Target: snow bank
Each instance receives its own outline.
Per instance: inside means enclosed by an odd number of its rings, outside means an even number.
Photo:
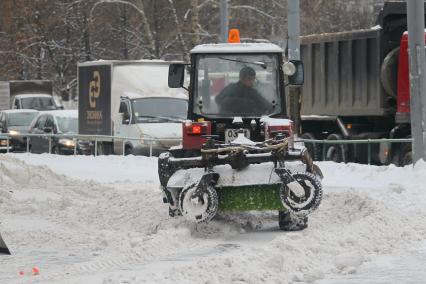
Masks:
[[[208,225],[194,225],[180,218],[169,218],[166,204],[161,203],[162,194],[158,187],[156,158],[107,156],[99,157],[13,154],[0,156],[0,232],[14,255],[0,258],[0,283],[21,283],[23,279],[17,271],[40,267],[40,276],[24,276],[26,283],[274,283],[313,282],[331,273],[340,274],[354,273],[366,261],[374,260],[377,256],[411,249],[425,237],[426,197],[423,187],[426,181],[426,163],[418,163],[415,168],[375,167],[352,164],[319,163],[325,175],[323,182],[325,196],[318,210],[310,216],[309,228],[301,232],[282,232],[278,230],[276,212],[255,212],[221,215]]]

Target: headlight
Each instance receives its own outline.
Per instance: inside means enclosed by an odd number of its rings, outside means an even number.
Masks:
[[[21,133],[18,131],[12,130],[11,129],[8,133],[13,136],[15,135],[19,135]]]
[[[283,70],[285,75],[290,76],[294,75],[296,73],[296,69],[295,65],[291,62],[285,62],[283,66]]]
[[[0,146],[7,146],[7,140],[0,140]]]
[[[59,144],[63,145],[67,147],[74,147],[75,145],[75,144],[74,140],[68,139],[62,139],[64,138],[58,140]]]

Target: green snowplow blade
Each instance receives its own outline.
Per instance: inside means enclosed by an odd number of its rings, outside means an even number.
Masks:
[[[283,206],[280,199],[280,184],[264,184],[262,185],[252,185],[217,187],[216,189],[219,200],[219,211],[225,212],[234,211],[257,211],[276,210],[283,211],[287,210]]]

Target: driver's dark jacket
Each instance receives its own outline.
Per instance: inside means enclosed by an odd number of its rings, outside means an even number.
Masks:
[[[270,112],[272,105],[255,89],[251,87],[245,85],[240,82],[236,82],[238,83],[233,83],[224,88],[216,97],[215,100],[219,108],[222,113],[238,114],[249,115],[258,115],[267,114]]]

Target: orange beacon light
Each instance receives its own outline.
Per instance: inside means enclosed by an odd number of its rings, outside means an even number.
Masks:
[[[240,34],[238,29],[231,29],[229,32],[228,39],[228,43],[238,43],[242,42],[240,40]]]

